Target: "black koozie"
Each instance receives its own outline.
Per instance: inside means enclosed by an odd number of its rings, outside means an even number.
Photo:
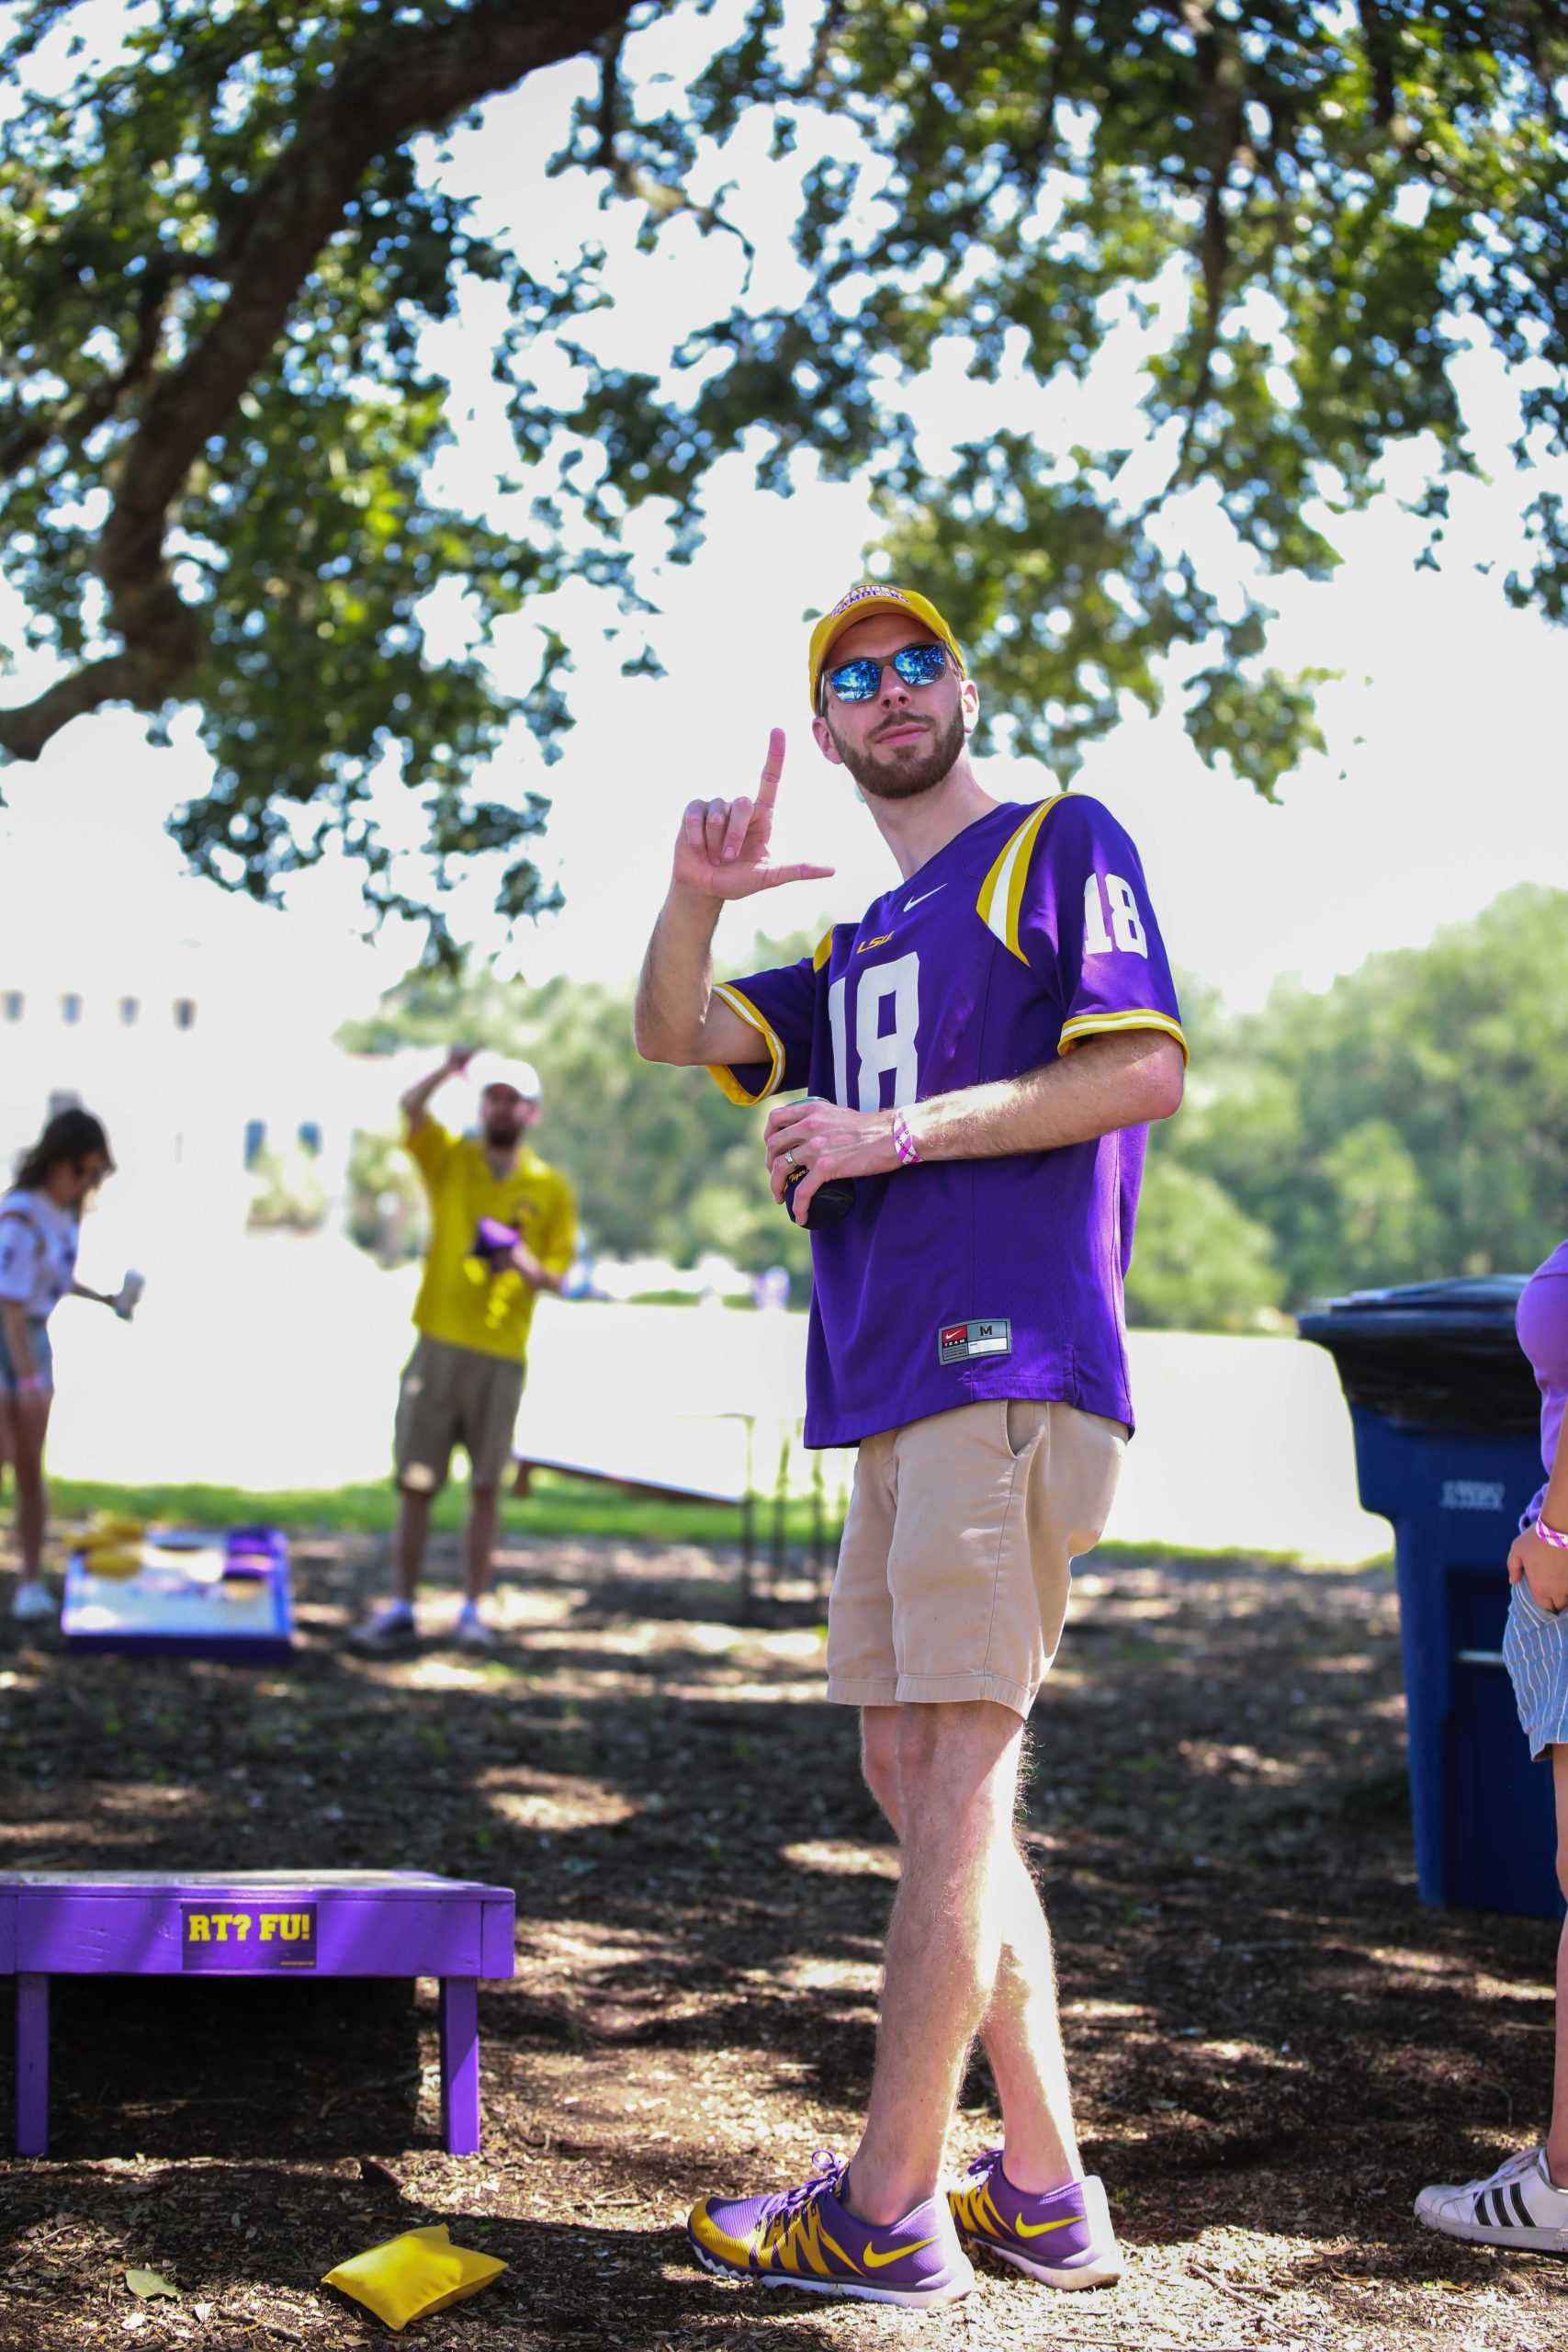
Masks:
[[[796,1217],[793,1203],[794,1191],[806,1171],[797,1170],[787,1179],[784,1204],[793,1221],[807,1229],[827,1227],[842,1220],[853,1206],[856,1195],[854,1181],[847,1178],[826,1180],[810,1200],[804,1218]]]

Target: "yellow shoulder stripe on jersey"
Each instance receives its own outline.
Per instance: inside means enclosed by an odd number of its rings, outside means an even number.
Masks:
[[[1152,1009],[1128,1009],[1112,1012],[1089,1012],[1072,1018],[1062,1026],[1058,1051],[1064,1056],[1087,1038],[1100,1035],[1144,1030],[1160,1031],[1173,1037],[1180,1046],[1185,1061],[1190,1058],[1188,1044],[1179,1023],[1168,1014]]]
[[[1035,841],[1047,816],[1067,797],[1060,792],[1037,806],[1008,839],[985,878],[976,901],[976,910],[995,936],[1021,961],[1029,961],[1019,942],[1019,924],[1022,895]]]
[[[757,1007],[731,984],[717,984],[712,992],[761,1035],[771,1064],[768,1078],[758,1091],[750,1093],[728,1065],[708,1065],[709,1073],[728,1099],[740,1106],[750,1106],[765,1099],[780,1086],[784,1065],[784,1048],[778,1035]]]
[[[820,971],[829,960],[832,945],[833,933],[830,927],[813,952],[812,962],[814,971]]]

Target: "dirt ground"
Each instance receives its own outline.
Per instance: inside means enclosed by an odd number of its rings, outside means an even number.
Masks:
[[[370,1545],[338,1540],[296,1547],[302,1642],[288,1669],[65,1659],[55,1644],[0,1632],[0,1736],[8,1868],[413,1867],[515,1887],[518,1973],[482,1989],[484,2153],[453,2159],[440,2147],[433,1985],[57,1979],[51,2158],[0,2164],[0,2346],[50,2352],[111,2344],[344,2347],[387,2340],[379,2324],[317,2281],[336,2260],[431,2220],[511,2266],[482,2295],[412,2330],[409,2338],[471,2352],[549,2345],[614,2352],[806,2352],[908,2342],[987,2352],[1018,2345],[1232,2352],[1284,2346],[1546,2352],[1568,2341],[1568,2264],[1450,2245],[1414,2224],[1410,2200],[1425,2180],[1467,2177],[1540,2132],[1551,2067],[1552,1926],[1423,1910],[1414,1895],[1393,1584],[1381,1573],[1299,1573],[1273,1566],[1093,1567],[1080,1574],[1066,1645],[1036,1714],[1025,1832],[1056,1929],[1066,2028],[1089,2161],[1105,2177],[1131,2262],[1119,2289],[1067,2298],[989,2267],[964,2304],[924,2317],[725,2285],[687,2258],[682,2217],[700,2191],[777,2187],[802,2177],[817,2146],[852,2147],[872,2063],[878,1959],[897,1857],[856,1775],[852,1718],[822,1703],[820,1601],[806,1577],[784,1584],[750,1631],[733,1625],[734,1560],[699,1551],[513,1543],[504,1552],[504,1645],[477,1664],[433,1638],[409,1660],[360,1662],[338,1645],[376,1565]],[[951,2145],[958,2162],[997,2136],[987,2082],[975,2070]],[[162,2272],[180,2300],[138,2302],[124,2282],[132,2267]]]

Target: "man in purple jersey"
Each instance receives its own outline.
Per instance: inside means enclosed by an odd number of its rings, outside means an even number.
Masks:
[[[922,594],[880,585],[852,590],[813,630],[808,673],[817,746],[857,785],[900,876],[857,923],[837,924],[800,964],[715,987],[709,948],[722,903],[830,868],[772,864],[769,844],[784,743],[774,729],[757,797],[690,803],[638,991],[637,1040],[646,1058],[707,1067],[741,1103],[804,1086],[806,1096],[770,1113],[764,1136],[773,1190],[803,1219],[825,1182],[854,1180],[848,1215],[813,1231],[814,1290],[807,1358],[807,1442],[859,1446],[856,1476],[829,1611],[829,1698],[861,1708],[864,1776],[901,1841],[869,2118],[851,2164],[827,2158],[806,2183],[770,2195],[699,2201],[688,2224],[697,2258],[716,2272],[919,2308],[955,2301],[974,2282],[965,2240],[1054,2287],[1106,2284],[1122,2269],[1103,2190],[1079,2161],[1058,2025],[1050,1933],[1012,1827],[1024,1724],[1065,1622],[1071,1561],[1100,1536],[1132,1423],[1122,1301],[1148,1122],[1179,1107],[1186,1051],[1170,973],[1133,843],[1105,808],[1079,795],[1000,804],[980,787],[967,755],[978,699],[952,629]],[[941,2193],[944,2143],[968,2050],[981,2031],[1002,2105],[1006,2145],[976,2156],[961,2188]]]

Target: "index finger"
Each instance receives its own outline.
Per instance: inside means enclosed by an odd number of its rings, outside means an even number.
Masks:
[[[769,749],[761,772],[756,805],[760,811],[772,812],[784,761],[785,737],[783,729],[774,728],[770,731]]]
[[[771,1145],[778,1132],[796,1118],[804,1107],[804,1102],[798,1099],[775,1105],[768,1113],[764,1125],[764,1141]]]

